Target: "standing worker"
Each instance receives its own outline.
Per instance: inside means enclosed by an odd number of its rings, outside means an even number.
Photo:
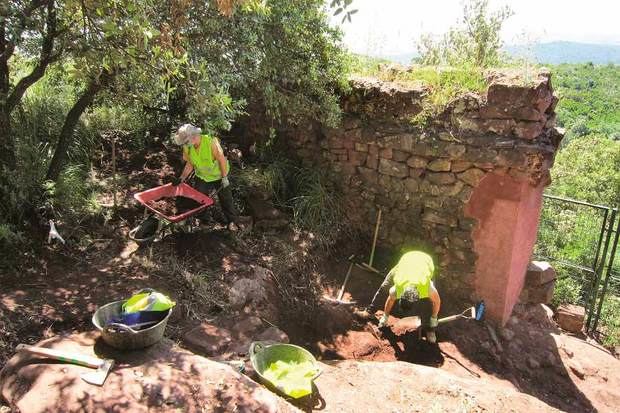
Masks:
[[[441,299],[432,281],[435,268],[432,257],[425,253],[418,251],[410,251],[403,255],[396,266],[392,268],[375,294],[370,305],[370,309],[374,309],[374,303],[380,292],[389,287],[389,294],[384,307],[384,313],[379,322],[380,328],[386,325],[395,303],[398,301],[399,316],[419,315],[421,319],[422,326],[426,332],[427,340],[431,343],[436,343],[435,329],[438,324],[438,314],[440,309]]]
[[[174,137],[176,143],[183,146],[183,158],[186,163],[179,179],[175,180],[175,185],[184,182],[194,170],[195,174],[195,189],[206,195],[211,191],[218,190],[218,196],[220,204],[227,221],[228,229],[235,232],[238,228],[236,224],[237,214],[233,201],[228,175],[230,170],[230,165],[224,154],[218,139],[208,134],[202,134],[201,129],[191,124],[184,124],[178,130]]]

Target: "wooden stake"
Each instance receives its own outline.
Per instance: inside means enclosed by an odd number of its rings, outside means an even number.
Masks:
[[[348,268],[345,278],[338,295],[337,298],[337,300],[342,300],[343,295],[348,281],[351,274],[354,263],[352,262],[351,262]]]
[[[379,227],[381,222],[381,218],[382,210],[380,209],[379,208],[378,212],[373,241],[370,255],[369,260],[368,266],[372,268],[372,266],[374,258],[375,249],[378,235]]]

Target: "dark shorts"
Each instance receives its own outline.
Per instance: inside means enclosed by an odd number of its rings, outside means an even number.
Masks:
[[[432,303],[430,298],[424,298],[413,302],[402,299],[397,300],[397,302],[392,312],[394,316],[401,318],[412,316],[419,316],[421,320],[422,326],[426,328],[430,327],[430,319],[432,315]]]

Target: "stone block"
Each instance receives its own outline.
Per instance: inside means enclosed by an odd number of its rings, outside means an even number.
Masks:
[[[440,212],[430,209],[428,209],[423,213],[422,220],[427,222],[437,224],[454,227],[457,225],[457,219],[449,214],[441,214]]]
[[[536,122],[522,121],[517,123],[514,129],[515,135],[523,139],[531,140],[541,135],[545,124],[545,122]]]
[[[433,196],[438,196],[442,194],[442,187],[438,185],[433,184],[429,181],[425,179],[421,183],[420,187],[420,191],[424,193],[427,193]]]
[[[333,154],[340,155],[347,154],[347,152],[348,150],[343,147],[344,148],[334,148],[330,149],[330,152]]]
[[[346,130],[344,133],[344,137],[353,141],[360,141],[362,138],[362,129],[360,128],[355,128],[357,129]]]
[[[355,144],[354,140],[353,140],[349,138],[345,138],[343,141],[343,145],[345,149],[349,149],[350,150],[354,149]]]
[[[414,178],[418,178],[422,176],[426,171],[425,169],[421,168],[410,168],[409,171],[409,176]]]
[[[360,166],[364,164],[367,156],[366,153],[350,150],[348,151],[348,156],[349,162],[350,164],[356,166]]]
[[[374,144],[369,144],[368,147],[368,152],[370,156],[377,156],[378,158],[379,151],[379,147]]]
[[[368,144],[363,143],[355,142],[354,149],[359,152],[368,152]]]
[[[532,261],[527,268],[525,284],[527,286],[536,286],[544,284],[556,279],[556,272],[554,268],[547,262],[543,261]]]
[[[456,159],[462,156],[466,151],[466,147],[463,145],[453,144],[449,144],[445,146],[444,151],[449,155],[451,159]]]
[[[404,178],[409,176],[409,169],[406,164],[397,162],[387,159],[381,158],[379,164],[379,172],[383,174],[399,178]]]
[[[516,123],[513,119],[487,119],[480,122],[480,130],[484,132],[489,132],[494,133],[498,135],[505,135],[511,132],[511,130],[515,127]]]
[[[471,168],[458,174],[458,179],[470,185],[475,187],[480,181],[486,173],[480,169],[475,168]]]
[[[345,117],[343,121],[344,128],[347,129],[352,129],[359,128],[361,123],[360,119],[355,117]]]
[[[425,197],[423,200],[424,206],[428,208],[436,210],[440,210],[443,206],[443,203],[444,199],[439,197]]]
[[[480,109],[479,114],[482,119],[489,119],[493,118],[498,119],[512,119],[532,121],[539,121],[543,119],[543,113],[534,107],[511,107],[503,104],[501,105],[485,106]]]
[[[391,148],[384,148],[379,150],[379,157],[381,158],[388,159],[392,159],[393,157],[393,152]]]
[[[369,168],[375,170],[378,168],[379,160],[378,156],[376,154],[374,155],[369,152],[369,155],[367,156],[365,165]]]
[[[435,172],[446,172],[450,171],[451,167],[451,161],[447,159],[437,159],[432,161],[427,165],[427,169],[428,169]]]
[[[338,155],[338,161],[343,162],[347,161],[348,159],[348,155],[349,154],[346,153]]]
[[[392,157],[391,159],[398,162],[403,162],[407,160],[410,156],[409,153],[399,150],[392,150]]]
[[[555,314],[558,325],[564,330],[575,333],[580,333],[583,328],[585,316],[585,308],[581,306],[573,305],[570,304],[560,305]]]
[[[456,160],[458,161],[453,161],[451,165],[451,172],[455,173],[462,172],[468,169],[473,165],[471,162],[466,161],[462,161]]]
[[[458,227],[463,230],[470,231],[476,227],[478,223],[477,219],[472,218],[468,218],[462,217],[464,218],[459,218]]]
[[[344,147],[343,139],[339,137],[335,137],[333,138],[328,138],[328,144],[329,148],[334,149],[343,149]]]
[[[405,187],[409,193],[414,193],[418,192],[419,188],[419,181],[413,178],[408,178],[404,180],[405,186]]]
[[[431,183],[435,184],[444,185],[448,185],[453,183],[457,180],[453,173],[447,172],[430,172],[426,174],[426,179],[428,179]]]
[[[528,287],[528,302],[532,303],[536,303],[549,304],[552,298],[555,284],[555,280],[535,287]]]
[[[465,185],[464,183],[460,181],[456,181],[451,185],[442,185],[440,189],[440,193],[445,196],[452,197],[457,196],[461,191]]]
[[[464,202],[469,202],[470,199],[473,192],[473,188],[469,186],[465,186],[459,193],[457,198]]]
[[[428,160],[425,158],[417,156],[411,156],[407,161],[407,165],[412,168],[426,168],[427,164],[428,164]]]
[[[416,140],[414,135],[405,133],[403,134],[385,136],[377,140],[378,146],[385,148],[390,148],[404,151],[408,152],[412,152],[414,144]]]
[[[432,146],[427,143],[419,142],[413,144],[412,150],[411,152],[416,155],[428,157],[439,156],[440,152],[437,147]]]

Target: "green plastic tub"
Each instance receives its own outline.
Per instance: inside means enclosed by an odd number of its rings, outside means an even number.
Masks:
[[[313,387],[313,382],[321,373],[320,367],[312,354],[304,348],[295,345],[282,343],[268,344],[264,342],[253,342],[250,346],[249,352],[252,365],[259,377],[261,382],[273,390],[285,396],[297,399],[310,395]]]

